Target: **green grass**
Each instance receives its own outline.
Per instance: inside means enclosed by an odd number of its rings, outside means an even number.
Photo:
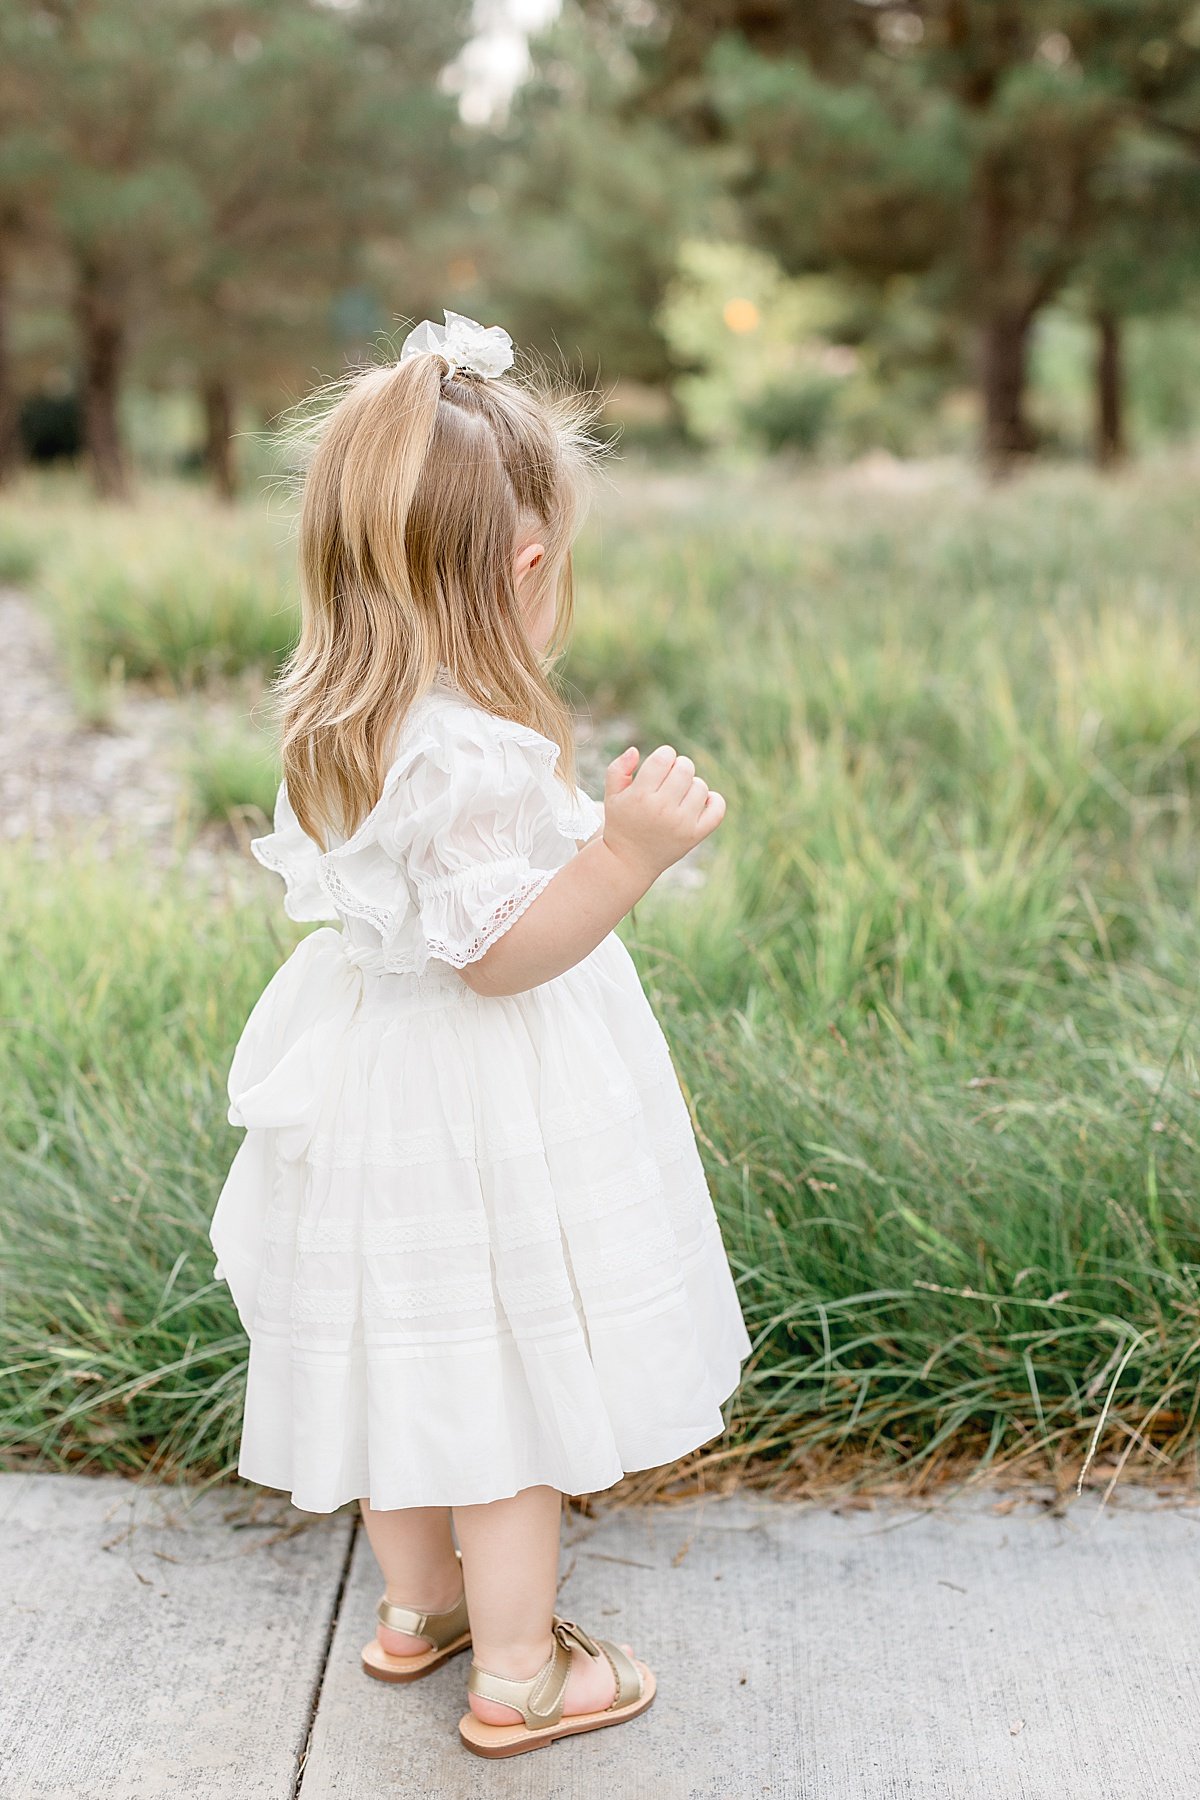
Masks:
[[[1200,1199],[1197,1188],[1200,675],[1191,468],[1166,464],[1110,485],[1057,469],[992,493],[951,469],[930,486],[895,493],[842,481],[640,474],[607,500],[580,558],[581,618],[567,674],[597,716],[630,718],[644,750],[665,739],[688,751],[730,801],[698,889],[653,891],[623,927],[666,1028],[690,1099],[755,1347],[722,1454],[735,1463],[757,1451],[781,1472],[810,1455],[919,1473],[950,1455],[1077,1475],[1095,1434],[1100,1468],[1164,1466],[1195,1454],[1200,1393]],[[6,867],[0,1090],[7,1131],[0,1447],[74,1465],[220,1470],[235,1454],[243,1348],[224,1289],[212,1286],[206,1224],[237,1136],[224,1124],[223,1073],[246,1011],[286,947],[258,890],[227,900],[81,862],[36,866],[15,856]],[[247,790],[237,750],[213,795]]]
[[[231,727],[198,737],[188,754],[186,770],[190,790],[201,819],[223,821],[249,813],[254,818],[271,819],[280,777],[279,758],[270,740],[246,727]]]
[[[38,550],[31,538],[24,535],[15,520],[5,519],[0,530],[0,585],[24,586],[30,583],[35,576],[39,560]]]
[[[132,507],[97,508],[73,479],[61,477],[21,482],[0,505],[0,568],[15,565],[10,581],[26,586],[51,620],[80,712],[86,718],[103,724],[111,711],[110,690],[126,681],[149,683],[165,691],[183,693],[215,685],[248,669],[271,674],[293,642],[297,626],[291,530],[286,510],[254,505],[224,508],[199,491],[176,485],[146,485]]]

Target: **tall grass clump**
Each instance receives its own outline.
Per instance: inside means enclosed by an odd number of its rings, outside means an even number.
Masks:
[[[289,523],[260,506],[221,508],[200,493],[179,487],[151,488],[128,508],[100,508],[69,486],[51,482],[16,490],[0,510],[0,545],[5,541],[10,513],[19,506],[30,562],[20,579],[49,615],[78,705],[86,717],[103,717],[106,690],[124,681],[148,682],[166,691],[187,692],[250,670],[272,674],[293,642],[298,622]]]
[[[0,867],[4,943],[0,966],[0,1150],[5,1195],[0,1240],[0,1451],[37,1454],[57,1466],[126,1469],[222,1468],[233,1457],[245,1345],[224,1284],[215,1282],[206,1227],[235,1139],[225,1120],[224,1074],[240,1022],[284,950],[266,908],[218,906],[198,885],[135,867],[117,868],[68,854],[52,864],[15,852]]]
[[[26,532],[18,519],[4,518],[0,523],[0,586],[22,586],[31,581],[36,572],[39,561],[39,550],[33,535]]]
[[[187,755],[186,768],[188,783],[201,819],[226,821],[247,813],[262,820],[271,818],[280,779],[279,758],[273,746],[263,734],[232,725],[196,739]]]

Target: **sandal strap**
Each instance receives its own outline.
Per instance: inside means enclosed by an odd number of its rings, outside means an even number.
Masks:
[[[598,1643],[572,1621],[555,1616],[552,1625],[553,1644],[550,1658],[533,1677],[523,1680],[506,1677],[485,1670],[473,1661],[468,1676],[468,1691],[520,1711],[527,1727],[533,1729],[556,1724],[561,1717],[572,1654],[577,1648],[596,1658],[604,1653]]]
[[[389,1601],[385,1596],[379,1603],[377,1615],[380,1623],[386,1627],[410,1636],[429,1639],[435,1650],[440,1650],[470,1631],[465,1590],[453,1608],[440,1612],[420,1612],[412,1608]]]
[[[614,1698],[608,1710],[616,1710],[641,1697],[644,1685],[642,1674],[630,1657],[620,1646],[608,1640],[597,1640],[598,1646],[608,1660],[613,1669],[615,1680]]]

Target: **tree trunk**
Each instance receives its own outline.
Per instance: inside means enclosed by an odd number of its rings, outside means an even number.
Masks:
[[[1120,320],[1104,310],[1096,316],[1097,341],[1095,363],[1095,460],[1101,468],[1112,467],[1124,458],[1126,448],[1124,426],[1124,377]]]
[[[103,499],[122,499],[128,496],[127,463],[120,430],[119,404],[126,336],[124,319],[115,288],[95,265],[85,262],[80,266],[76,302],[76,317],[81,340],[84,438],[96,494]]]
[[[12,366],[9,348],[8,311],[8,244],[0,231],[0,485],[6,483],[14,473],[19,460],[18,412],[12,377]]]
[[[1002,311],[985,318],[981,326],[980,375],[983,406],[983,447],[986,460],[996,473],[1005,473],[1016,458],[1031,453],[1037,441],[1025,414],[1025,404],[1032,319],[1022,311]]]
[[[204,464],[219,498],[227,503],[236,498],[237,480],[233,442],[234,416],[234,400],[231,385],[225,377],[211,375],[201,383],[201,400],[204,418]]]
[[[1036,440],[1024,413],[1029,347],[1036,306],[1019,266],[1020,219],[1008,164],[998,152],[983,150],[973,168],[969,205],[969,251],[978,326],[978,373],[982,410],[982,452],[993,474],[1004,475],[1016,458],[1032,451]]]

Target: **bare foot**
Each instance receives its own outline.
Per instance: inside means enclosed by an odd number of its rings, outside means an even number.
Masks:
[[[439,1585],[425,1584],[423,1601],[415,1602],[410,1598],[388,1590],[386,1596],[389,1601],[420,1612],[434,1613],[448,1611],[455,1607],[463,1593],[461,1571],[456,1561],[452,1572],[445,1577]],[[377,1627],[376,1635],[380,1646],[387,1654],[398,1657],[417,1656],[433,1648],[432,1639],[412,1636],[393,1629],[380,1623]]]
[[[615,1698],[616,1686],[613,1669],[606,1655],[595,1658],[581,1650],[573,1648],[564,1698],[563,1715],[574,1715],[607,1709]],[[522,1715],[516,1709],[469,1693],[468,1702],[471,1712],[483,1722],[498,1725],[522,1722]],[[505,1667],[502,1672],[516,1679],[528,1679],[538,1672],[550,1655],[549,1643],[540,1660],[527,1670]],[[628,1655],[633,1656],[632,1648],[627,1642],[620,1646]]]

